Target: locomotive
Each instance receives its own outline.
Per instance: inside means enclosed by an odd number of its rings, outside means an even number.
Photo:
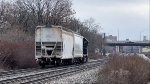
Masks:
[[[37,26],[36,30],[35,31],[35,58],[37,62],[41,67],[45,67],[45,65],[54,65],[58,66],[66,64],[83,63],[87,62],[88,60],[88,40],[79,34],[68,29],[64,28],[61,26],[55,26],[51,25],[53,26]]]

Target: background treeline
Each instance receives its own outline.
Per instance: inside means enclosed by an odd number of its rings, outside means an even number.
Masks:
[[[97,31],[101,30],[99,25],[95,23],[94,19],[90,18],[89,19],[82,22],[78,19],[74,17],[75,12],[72,8],[72,4],[71,0],[13,0],[12,2],[3,0],[1,0],[0,3],[0,67],[11,68],[25,68],[32,67],[36,65],[34,58],[34,35],[35,29],[37,25],[59,25],[72,30],[76,32],[78,32],[89,40],[89,54],[90,58],[97,58],[98,56],[99,55],[95,54],[95,50],[96,48],[101,49],[102,42],[101,38],[102,40],[101,34]]]

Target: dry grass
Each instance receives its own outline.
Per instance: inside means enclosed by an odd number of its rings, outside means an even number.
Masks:
[[[150,57],[150,52],[146,53],[144,53],[149,59]]]
[[[147,83],[150,78],[150,62],[147,61],[140,57],[136,56],[112,56],[104,66],[102,69],[100,69],[98,76],[98,83],[101,84],[147,84]]]
[[[25,42],[15,43],[11,43],[4,41],[6,42],[0,42],[0,53],[1,51],[0,58],[1,66],[4,68],[12,68],[10,69],[17,68],[27,68],[35,66],[34,53],[34,44],[30,42]]]
[[[1,35],[0,42],[0,67],[3,68],[7,69],[22,68],[26,68],[35,67],[36,65],[34,57],[34,38],[29,35],[24,33],[23,31],[17,30],[13,30],[9,31],[5,34]]]

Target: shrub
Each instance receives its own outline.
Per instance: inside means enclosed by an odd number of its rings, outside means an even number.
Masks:
[[[149,82],[150,76],[150,62],[145,60],[142,58],[138,56],[134,55],[135,56],[115,56],[111,57],[108,61],[102,68],[102,69],[99,70],[98,76],[98,80],[97,80],[99,84],[147,84],[148,80]]]
[[[34,57],[34,50],[35,52],[34,43],[34,38],[28,34],[27,34],[20,30],[15,29],[11,30],[10,30],[6,32],[7,33],[1,35],[0,42],[0,66],[6,69],[12,68],[10,69],[17,68],[26,68],[35,67],[36,65]]]
[[[35,67],[36,65],[34,58],[34,43],[32,42],[20,42],[16,43],[4,42],[0,42],[0,58],[1,66],[3,66],[5,68],[24,68]]]

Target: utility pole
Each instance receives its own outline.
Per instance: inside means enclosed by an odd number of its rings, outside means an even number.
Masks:
[[[142,32],[140,32],[140,41],[142,41]]]
[[[119,53],[120,51],[120,46],[116,46],[116,50],[117,48],[116,52]],[[119,41],[119,29],[117,31],[118,33],[118,37],[117,35],[118,39],[118,43]]]
[[[106,56],[105,43],[103,42],[106,42],[106,33],[104,33],[103,36],[103,41],[102,52],[103,56]]]

